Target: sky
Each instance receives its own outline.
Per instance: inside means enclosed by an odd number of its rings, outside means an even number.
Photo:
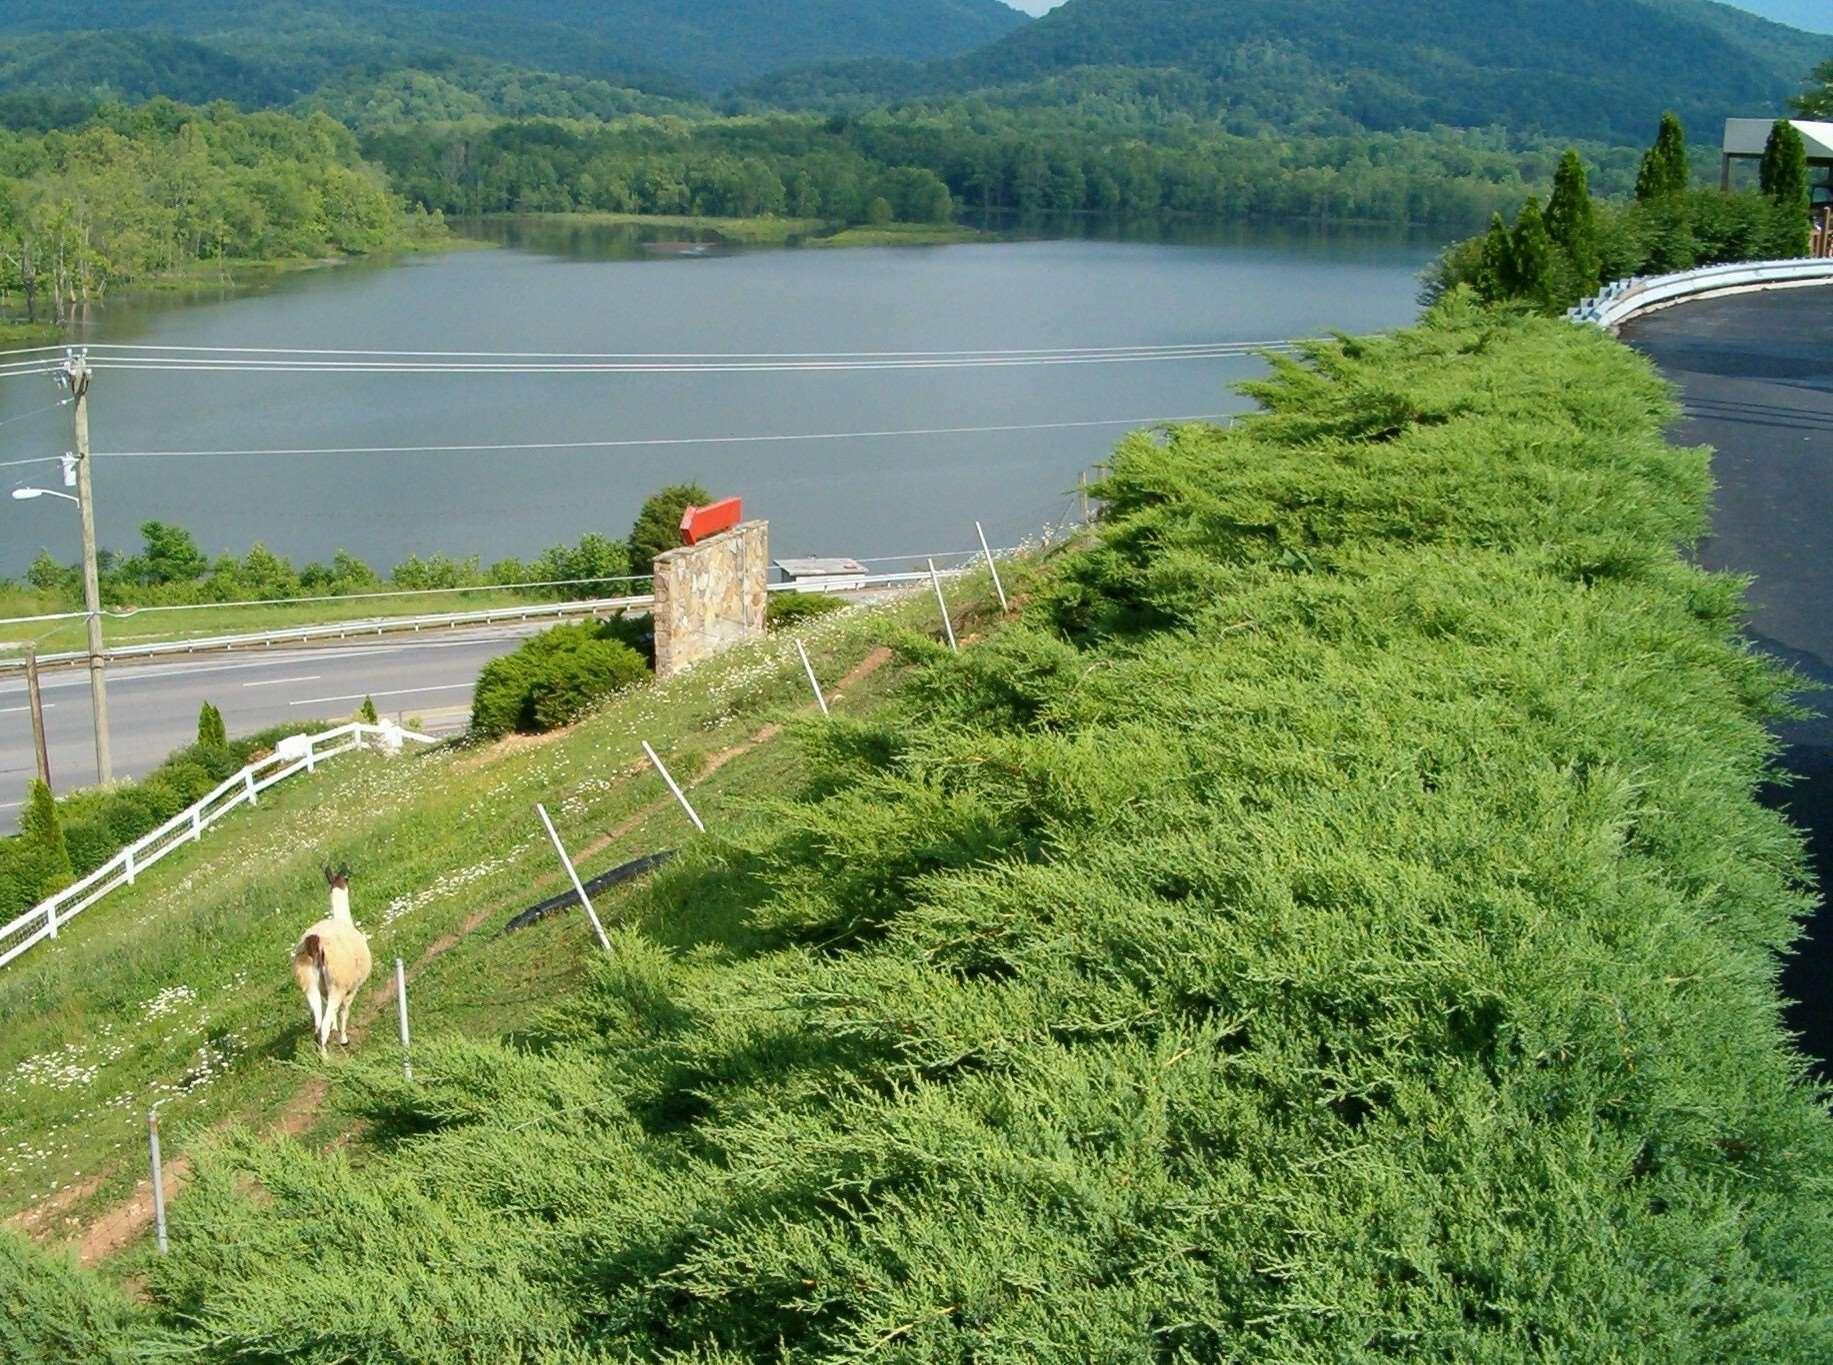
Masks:
[[[1729,0],[1733,5],[1780,21],[1794,23],[1817,31],[1833,32],[1833,0]],[[1040,15],[1060,4],[1064,0],[1007,0],[1017,8],[1032,15]]]

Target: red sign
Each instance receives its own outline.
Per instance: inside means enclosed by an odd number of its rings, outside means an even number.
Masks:
[[[685,544],[692,545],[736,526],[742,518],[742,499],[732,497],[702,508],[690,506],[685,510],[679,526]]]

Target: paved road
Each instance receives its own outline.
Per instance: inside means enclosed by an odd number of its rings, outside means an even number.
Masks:
[[[1710,535],[1699,554],[1707,567],[1754,575],[1749,631],[1757,644],[1823,685],[1833,687],[1833,288],[1805,288],[1703,301],[1650,316],[1625,328],[1623,339],[1650,355],[1683,390],[1688,415],[1674,434],[1677,441],[1715,446],[1714,472],[1719,485]],[[1790,789],[1767,794],[1808,831],[1823,894],[1833,893],[1833,719],[1823,717],[1782,727],[1783,765],[1800,778]],[[1808,1049],[1833,1075],[1833,913],[1823,905],[1807,940],[1785,969],[1783,990],[1801,1003],[1790,1014]],[[1822,712],[1833,708],[1833,692],[1805,699]]]
[[[114,766],[117,776],[139,776],[195,737],[197,711],[206,699],[219,706],[230,734],[243,734],[281,722],[350,715],[369,694],[383,714],[426,716],[434,729],[461,725],[476,675],[488,660],[508,651],[543,624],[515,625],[420,638],[396,637],[372,643],[265,651],[257,655],[222,654],[112,668],[108,678]],[[53,778],[59,790],[94,783],[95,773],[87,670],[59,669],[42,674]],[[23,679],[0,677],[0,830],[11,831],[34,763]]]

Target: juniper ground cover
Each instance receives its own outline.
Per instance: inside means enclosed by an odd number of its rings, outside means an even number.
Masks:
[[[1265,412],[1235,427],[1134,435],[1117,452],[1092,541],[1037,572],[1018,621],[953,655],[912,633],[897,695],[865,715],[798,725],[801,757],[761,816],[687,849],[627,907],[610,955],[570,994],[505,1036],[430,1039],[408,1085],[384,1057],[338,1068],[336,1091],[362,1138],[336,1151],[230,1132],[199,1145],[199,1175],[138,1306],[16,1248],[0,1268],[70,1343],[181,1347],[202,1358],[588,1360],[1820,1360],[1833,1354],[1832,1122],[1780,1022],[1776,963],[1812,903],[1797,835],[1755,801],[1789,683],[1736,638],[1742,586],[1686,562],[1710,495],[1707,454],[1664,444],[1671,398],[1645,361],[1605,338],[1558,323],[1484,316],[1455,294],[1411,332],[1321,344],[1253,388]]]

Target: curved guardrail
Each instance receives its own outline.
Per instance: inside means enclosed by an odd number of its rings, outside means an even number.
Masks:
[[[1638,277],[1614,283],[1568,312],[1567,317],[1575,323],[1597,326],[1611,332],[1641,314],[1695,299],[1718,294],[1833,283],[1833,259],[1793,259],[1708,267],[1662,276]]]

